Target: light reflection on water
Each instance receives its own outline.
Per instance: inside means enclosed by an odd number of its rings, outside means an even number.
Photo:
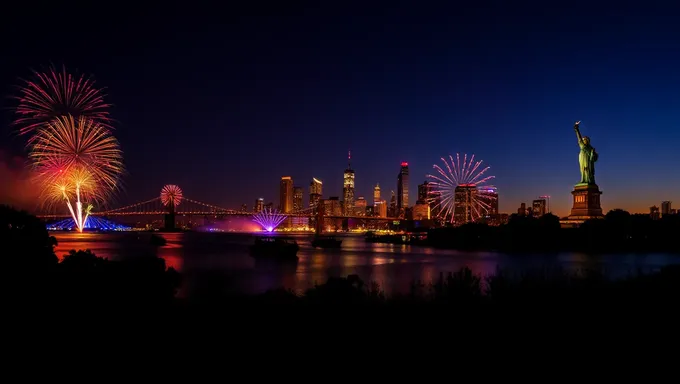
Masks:
[[[241,234],[188,232],[184,233],[159,233],[168,243],[163,246],[153,246],[150,241],[151,233],[122,232],[118,233],[86,233],[54,232],[58,242],[56,253],[60,258],[71,249],[89,249],[97,255],[112,259],[153,254],[166,260],[166,265],[180,271],[185,277],[182,294],[214,290],[256,293],[275,288],[284,287],[300,293],[335,276],[359,275],[365,282],[376,281],[387,293],[408,291],[414,279],[428,283],[438,278],[441,273],[455,272],[466,265],[477,274],[486,275],[494,273],[498,267],[519,271],[530,269],[563,267],[567,269],[602,268],[612,275],[621,276],[639,269],[652,270],[664,265],[680,262],[680,256],[664,254],[588,255],[581,253],[562,253],[550,255],[512,255],[490,252],[463,252],[405,245],[366,243],[361,236],[351,235],[343,237],[342,250],[319,250],[311,247],[309,235],[296,236],[300,249],[298,266],[287,267],[269,263],[256,262],[248,254],[248,246],[254,241],[251,235]]]

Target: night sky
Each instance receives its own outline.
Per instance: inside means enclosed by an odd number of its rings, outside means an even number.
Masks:
[[[286,174],[305,189],[305,204],[311,177],[324,180],[324,196],[342,196],[342,173],[347,164],[347,151],[351,149],[358,194],[371,200],[372,187],[379,182],[386,200],[395,188],[401,161],[410,163],[412,196],[442,155],[472,152],[490,166],[500,194],[500,211],[511,212],[540,195],[551,195],[553,212],[566,216],[571,205],[570,191],[579,180],[578,147],[572,125],[577,119],[599,154],[596,179],[603,192],[603,209],[621,208],[643,212],[667,199],[680,209],[680,33],[680,9],[671,9],[672,1],[635,7],[618,2],[614,8],[575,2],[518,8],[515,2],[438,2],[411,1],[364,2],[296,2],[292,7],[252,1],[252,9],[224,5],[191,9],[197,2],[181,2],[182,6],[139,6],[118,9],[99,2],[86,6],[25,5],[25,9],[4,8],[0,20],[0,92],[4,108],[0,116],[0,151],[5,162],[12,155],[21,156],[25,138],[16,136],[10,124],[18,80],[52,63],[93,75],[107,90],[128,173],[123,179],[125,188],[111,205],[115,206],[155,198],[164,184],[179,184],[189,198],[231,208],[252,204],[258,196],[278,204],[279,179]]]

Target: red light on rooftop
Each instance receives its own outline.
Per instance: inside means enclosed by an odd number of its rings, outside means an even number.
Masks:
[[[407,162],[403,162],[402,161],[401,166],[404,167],[408,166],[408,163]]]

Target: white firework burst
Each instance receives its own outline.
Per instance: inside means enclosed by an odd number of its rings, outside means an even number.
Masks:
[[[461,224],[476,221],[491,212],[493,203],[497,198],[495,187],[486,184],[495,177],[486,174],[490,167],[482,167],[483,160],[475,161],[475,156],[464,154],[461,163],[461,156],[457,153],[455,158],[450,154],[447,161],[443,156],[444,169],[436,164],[432,167],[438,172],[427,175],[432,186],[430,200],[433,205],[433,211],[441,218],[451,223]]]

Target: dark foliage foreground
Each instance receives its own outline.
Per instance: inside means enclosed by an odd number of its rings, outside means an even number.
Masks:
[[[128,320],[151,314],[164,319],[204,319],[215,322],[260,321],[284,322],[305,319],[312,322],[346,319],[352,323],[362,316],[372,316],[379,321],[430,324],[447,319],[482,321],[523,318],[534,322],[542,316],[551,315],[553,319],[579,318],[581,322],[599,316],[611,316],[619,321],[624,320],[674,317],[680,293],[680,266],[666,267],[655,273],[614,280],[595,272],[570,273],[562,271],[545,271],[515,275],[501,271],[484,279],[465,269],[442,276],[430,284],[414,284],[410,293],[386,297],[377,284],[366,284],[357,277],[335,278],[300,295],[284,290],[277,290],[254,296],[195,297],[191,300],[177,299],[176,294],[181,284],[180,275],[157,257],[137,257],[119,261],[112,261],[100,258],[88,251],[73,251],[59,263],[53,252],[54,241],[39,221],[29,215],[4,208],[0,215],[0,239],[13,254],[4,256],[5,303],[25,311],[58,317],[75,316],[102,311]]]
[[[551,214],[547,214],[538,218],[527,216],[511,215],[507,224],[495,227],[484,224],[472,223],[457,227],[431,229],[428,234],[428,240],[431,245],[444,248],[496,250],[506,252],[540,252],[566,250],[592,252],[680,252],[680,243],[677,236],[680,231],[680,215],[667,215],[658,220],[653,220],[649,215],[631,214],[625,211],[617,209],[608,212],[603,219],[596,219],[587,221],[577,228],[562,228],[558,217]]]

